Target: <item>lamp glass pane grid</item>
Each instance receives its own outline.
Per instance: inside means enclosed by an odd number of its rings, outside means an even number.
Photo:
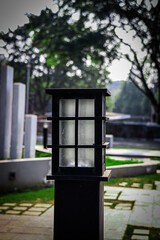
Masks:
[[[76,100],[74,99],[60,99],[59,104],[59,116],[62,117],[75,117],[75,110]]]
[[[75,137],[77,133],[78,137],[78,145],[91,145],[91,146],[95,144],[95,121],[93,120],[78,120],[78,130],[75,134],[76,124],[75,120],[60,120],[59,129],[59,141],[60,145],[75,145]],[[95,152],[94,148],[78,148],[78,167],[94,167],[94,160]],[[59,166],[62,167],[75,167],[75,158],[76,154],[75,153],[76,149],[74,148],[60,148],[59,151]],[[93,99],[78,99],[78,117],[95,117],[95,100]],[[59,108],[59,116],[62,117],[76,117],[76,110],[75,108],[76,104],[76,100],[74,99],[60,99]]]
[[[75,126],[75,121],[73,120],[60,120],[59,123],[59,141],[60,145],[75,145],[75,130],[74,132]]]
[[[62,167],[75,167],[75,149],[73,148],[60,148],[59,151],[59,166]]]

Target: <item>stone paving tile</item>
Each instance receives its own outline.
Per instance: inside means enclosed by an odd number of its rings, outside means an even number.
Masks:
[[[38,235],[38,238],[36,233],[35,235],[33,234],[24,234],[26,235],[22,234],[20,234],[15,238],[11,240],[45,240],[43,239],[48,240],[53,240],[53,237],[48,235],[43,236],[45,235]]]
[[[30,203],[22,203],[20,204],[19,205],[19,206],[23,206],[30,207],[34,204]]]
[[[156,190],[160,191],[160,181],[155,181],[154,183],[156,186]]]
[[[118,206],[127,206],[127,207],[132,205],[132,203],[126,203],[128,202],[124,203],[118,203]]]
[[[16,206],[16,203],[5,203],[2,205],[7,206]]]
[[[6,214],[12,214],[17,215],[21,213],[21,211],[8,210],[7,212],[6,210]]]
[[[150,206],[150,203],[142,201],[135,201],[134,206],[135,207],[143,207],[141,208],[146,207]]]
[[[153,197],[153,203],[157,205],[160,205],[160,194],[157,190],[158,194],[154,194]]]
[[[105,209],[110,209],[110,207],[109,206],[104,204]]]
[[[143,187],[143,189],[147,189],[150,190],[154,187],[153,186],[152,184],[144,184]]]
[[[135,206],[134,207],[132,211],[131,212],[131,216],[130,216],[128,224],[137,226],[141,226],[150,227],[152,224],[152,205],[148,205],[147,207]]]
[[[133,234],[142,234],[149,235],[149,230],[147,229],[134,229]]]
[[[155,228],[160,228],[160,205],[153,205],[152,212],[153,210],[152,222],[152,226]]]
[[[129,184],[127,182],[123,182],[118,185],[124,187],[125,187]]]
[[[118,200],[129,201],[134,201],[135,200],[135,196],[133,195],[124,194],[122,191],[122,194],[119,196]]]
[[[148,236],[138,235],[132,235],[131,240],[149,240],[149,237]]]
[[[46,208],[43,208],[33,207],[29,209],[28,210],[28,211],[32,211],[41,212],[46,210]]]
[[[134,183],[130,186],[136,188],[140,188],[140,183]]]
[[[22,206],[18,207],[14,207],[13,210],[19,210],[23,211],[27,209],[27,207],[23,207]]]
[[[104,202],[106,205],[111,206],[114,204],[110,202]]]
[[[136,200],[140,202],[142,201],[148,203],[152,203],[153,201],[153,196],[151,193],[148,197],[148,195],[144,195],[142,194],[136,197],[138,198]]]
[[[107,195],[108,196],[104,196],[104,200],[109,200],[107,199],[116,200],[117,198],[117,196]]]
[[[116,206],[115,209],[120,210],[125,210],[123,211],[128,210],[126,211],[131,210],[131,207],[122,207]]]
[[[1,233],[0,231],[0,240],[16,240],[17,235],[12,233]]]
[[[24,214],[23,215],[36,216],[42,215],[41,214],[41,212],[34,212],[30,211],[26,211],[22,213]]]
[[[52,206],[52,204],[35,204],[34,207],[41,207],[48,208]]]
[[[0,210],[6,210],[10,208],[5,206],[0,206]]]
[[[105,240],[112,240],[110,239],[117,240],[121,240],[123,237],[127,224],[130,215],[130,211],[121,211],[114,209],[106,209],[104,212],[104,222],[105,226],[104,231]]]

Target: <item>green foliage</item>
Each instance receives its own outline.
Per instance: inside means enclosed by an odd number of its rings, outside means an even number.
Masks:
[[[48,103],[50,99],[46,99],[42,93],[44,87],[72,87],[76,88],[81,87],[104,87],[109,79],[108,77],[107,66],[114,59],[120,59],[123,55],[132,65],[130,72],[129,79],[147,96],[154,108],[157,116],[157,122],[160,123],[160,50],[160,33],[159,29],[160,15],[160,2],[148,1],[136,1],[132,0],[128,1],[115,0],[111,1],[98,0],[90,0],[82,1],[76,0],[72,1],[64,0],[61,1],[53,0],[58,9],[56,13],[49,9],[42,10],[39,16],[28,14],[29,23],[17,28],[13,33],[10,29],[7,34],[1,33],[0,36],[5,43],[4,47],[9,54],[8,61],[14,64],[18,64],[23,62],[27,63],[29,56],[31,57],[32,75],[31,91],[35,92],[37,100],[35,105],[38,106],[37,103],[41,98],[41,112],[45,112],[45,107]],[[126,42],[117,32],[122,29],[124,34],[132,34],[132,41]],[[140,51],[144,57],[140,57],[136,48],[134,40],[138,38],[140,45]],[[130,54],[122,53],[119,47],[124,44],[129,50]],[[20,73],[21,69],[17,72],[17,77],[25,75]],[[148,111],[147,105],[144,101],[143,106]],[[43,89],[41,83],[42,79],[47,84],[43,84]],[[152,84],[154,77],[154,89]],[[43,62],[40,60],[43,55]],[[38,85],[37,88],[32,86]]]
[[[44,203],[48,202],[49,203],[53,203],[54,195],[54,189],[53,187],[49,188],[35,187],[33,188],[28,189],[21,191],[14,192],[12,193],[4,194],[0,196],[0,204],[6,203],[20,203],[27,202],[36,203],[34,202],[40,203],[38,202]]]
[[[113,186],[119,186],[119,183],[126,182],[128,183],[127,187],[129,187],[134,183],[140,183],[140,187],[143,187],[144,184],[153,184],[155,189],[155,183],[153,182],[158,181],[160,181],[160,174],[149,174],[151,175],[146,175],[134,177],[122,178],[111,178],[107,183],[106,181],[106,185]]]
[[[128,160],[120,160],[112,159],[108,157],[106,159],[106,165],[107,167],[110,166],[123,165],[128,164],[132,164],[143,163],[143,161],[133,160],[134,159]]]
[[[53,155],[50,153],[41,152],[36,150],[36,158],[50,157]]]
[[[60,10],[56,13],[53,13],[51,9],[46,8],[45,10],[42,10],[39,16],[32,14],[27,15],[29,22],[18,28],[14,31],[9,30],[7,34],[0,33],[1,38],[5,44],[4,48],[9,54],[8,63],[15,68],[15,81],[19,81],[26,82],[26,65],[28,61],[30,61],[31,69],[31,84],[30,88],[34,101],[35,111],[43,114],[47,109],[48,102],[50,101],[49,96],[46,96],[44,89],[47,88],[86,88],[105,87],[106,83],[108,80],[108,72],[103,64],[104,62],[104,57],[99,54],[103,51],[105,55],[109,54],[111,59],[115,51],[107,50],[104,46],[106,39],[100,31],[91,31],[85,27],[86,16],[82,16],[78,19],[73,21],[71,12]]]
[[[114,106],[114,104],[112,99],[109,95],[109,97],[106,97],[107,110],[108,112],[112,112],[112,110]]]
[[[73,1],[63,0],[61,5],[61,9],[65,9],[68,14],[73,8],[75,12],[79,12],[82,16],[88,16],[88,18],[84,20],[89,24],[89,19],[97,27],[99,32],[101,33],[102,39],[106,38],[106,40],[99,43],[103,45],[105,52],[105,47],[111,47],[108,41],[110,37],[110,42],[112,44],[112,48],[116,54],[117,46],[122,45],[129,49],[129,55],[120,51],[119,50],[117,58],[124,57],[131,63],[131,67],[129,75],[129,79],[135,84],[135,86],[145,94],[150,101],[156,113],[156,121],[160,123],[160,53],[160,24],[159,26],[160,18],[160,1],[136,1],[132,0],[128,1],[115,0],[111,1],[95,0],[91,0],[81,1],[77,0]],[[126,38],[122,37],[126,34]],[[111,40],[114,36],[114,41]],[[58,2],[54,0],[55,4]],[[114,57],[116,55],[110,54]],[[128,39],[132,36],[131,40]],[[106,56],[109,57],[110,53]],[[153,84],[153,79],[154,81],[154,87]]]
[[[151,114],[151,105],[149,101],[145,95],[137,88],[136,89],[135,85],[130,81],[126,82],[123,82],[122,85],[121,90],[115,102],[115,106],[113,110],[115,112],[127,114],[130,114],[134,116],[142,115],[145,116],[150,116]]]

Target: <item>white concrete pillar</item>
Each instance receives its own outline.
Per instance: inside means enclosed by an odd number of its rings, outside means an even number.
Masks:
[[[12,117],[12,126],[11,145],[11,159],[20,159],[22,156],[23,135],[24,129],[24,120],[25,102],[25,85],[21,83],[14,83],[13,86],[13,98]]]
[[[12,112],[12,105],[13,85],[13,68],[8,66],[1,66],[0,86],[0,159],[6,159],[10,157],[10,150],[11,136],[11,132]]]
[[[25,130],[24,147],[24,158],[34,158],[35,156],[35,149],[37,133],[37,116],[35,115],[27,114],[25,120]]]

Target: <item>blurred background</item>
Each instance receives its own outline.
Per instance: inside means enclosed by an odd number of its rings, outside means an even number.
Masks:
[[[113,96],[107,98],[107,103],[106,110],[112,124],[108,129],[108,133],[114,134],[115,137],[137,137],[146,138],[159,139],[159,130],[156,129],[153,135],[154,127],[160,124],[160,48],[159,44],[160,34],[160,25],[159,2],[155,0],[140,1],[142,0],[123,2],[119,0],[111,1],[106,1],[102,0],[98,1],[89,0],[85,1],[50,0],[44,1],[40,0],[26,1],[15,0],[11,2],[1,0],[0,20],[1,24],[0,31],[0,39],[1,64],[6,64],[14,67],[14,82],[28,83],[29,89],[29,103],[28,112],[38,115],[38,120],[43,120],[46,116],[51,114],[51,98],[45,94],[45,88],[88,88],[107,87],[111,92]],[[118,123],[123,124],[135,125],[140,124],[142,133],[136,135],[134,125],[132,130],[126,130],[131,134],[123,133],[119,134],[119,130],[117,129]],[[146,130],[148,125],[153,126],[153,130]]]

